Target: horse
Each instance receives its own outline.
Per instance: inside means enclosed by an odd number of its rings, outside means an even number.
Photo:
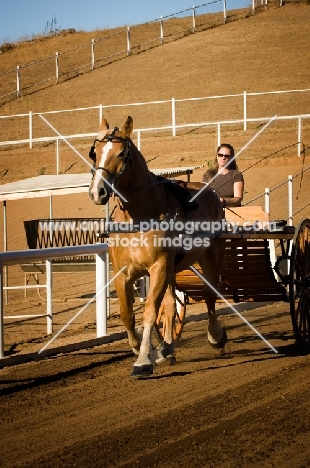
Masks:
[[[165,318],[164,341],[158,348],[158,357],[156,362],[166,359],[175,364],[173,330],[176,307],[174,292],[176,273],[185,269],[199,261],[206,283],[204,290],[204,298],[208,312],[208,341],[212,346],[223,348],[227,340],[226,332],[217,319],[215,312],[216,290],[219,278],[219,270],[224,251],[224,242],[219,235],[208,238],[192,239],[192,248],[184,248],[180,241],[182,237],[173,227],[182,224],[206,221],[221,223],[223,218],[223,208],[217,194],[200,182],[173,181],[154,175],[149,169],[143,156],[130,138],[133,128],[133,119],[129,115],[122,128],[115,127],[111,132],[107,120],[103,118],[99,128],[99,133],[90,150],[89,155],[93,162],[92,179],[89,188],[89,197],[97,205],[106,205],[113,193],[116,202],[113,223],[129,223],[140,226],[140,230],[123,233],[110,232],[108,240],[110,257],[115,273],[114,284],[119,300],[120,316],[128,335],[129,344],[137,357],[130,374],[135,377],[145,377],[153,374],[155,362],[153,358],[151,336],[160,306],[164,308]],[[149,290],[143,314],[143,330],[142,334],[136,330],[133,306],[134,302],[134,284],[139,278],[149,274],[150,281]],[[200,192],[196,201],[191,199]]]

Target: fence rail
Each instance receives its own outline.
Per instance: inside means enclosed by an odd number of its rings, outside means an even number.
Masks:
[[[56,52],[52,55],[23,65],[19,65],[14,69],[0,73],[0,105],[9,101],[51,85],[67,80],[105,65],[114,61],[181,38],[187,35],[218,26],[242,17],[250,16],[267,8],[269,0],[252,0],[249,7],[236,10],[236,0],[216,0],[200,5],[191,7],[176,13],[145,23],[129,27],[97,39],[77,46],[62,52]],[[217,4],[220,6],[218,11],[213,12]]]
[[[179,99],[172,98],[169,100],[106,105],[100,104],[96,106],[71,109],[58,110],[38,113],[30,111],[27,113],[11,115],[4,115],[0,116],[0,121],[3,121],[1,133],[5,135],[6,131],[5,125],[5,121],[11,121],[16,118],[26,118],[28,121],[28,138],[16,140],[8,140],[0,142],[0,147],[10,145],[29,144],[29,148],[33,148],[33,143],[55,141],[60,140],[55,136],[44,136],[32,138],[36,127],[33,123],[34,117],[41,115],[48,116],[53,115],[57,115],[61,116],[67,113],[73,113],[88,112],[94,110],[98,111],[98,122],[100,123],[105,111],[109,109],[114,109],[122,107],[146,107],[151,106],[156,107],[164,104],[170,106],[170,121],[166,125],[158,126],[151,126],[135,129],[139,142],[142,133],[171,130],[172,136],[176,136],[178,129],[216,125],[218,129],[218,134],[217,141],[220,141],[221,129],[223,125],[243,124],[243,130],[246,131],[249,123],[254,122],[263,122],[271,118],[270,117],[250,118],[249,113],[250,102],[251,97],[286,94],[293,93],[310,93],[310,88],[305,89],[281,90],[262,92],[250,92],[244,91],[243,93],[235,94],[199,97],[195,98]],[[194,103],[227,98],[240,98],[238,107],[242,115],[242,119],[232,119],[220,121],[217,120],[187,123],[177,123],[177,115],[182,115],[178,111],[177,106],[186,103]],[[293,120],[298,119],[298,141],[301,142],[302,123],[302,119],[308,119],[310,114],[306,113],[297,115],[281,116],[277,117],[276,120]],[[85,132],[67,135],[66,139],[77,139],[93,137],[97,133],[91,132]],[[74,118],[77,127],[78,125],[78,115]],[[156,108],[152,114],[160,115]],[[301,150],[299,144],[298,151],[299,156]],[[7,133],[12,133],[8,126]],[[303,98],[302,102],[307,102],[307,99]]]
[[[70,256],[79,256],[96,254],[96,313],[97,337],[107,336],[107,288],[108,284],[107,277],[107,259],[108,245],[101,243],[93,244],[77,246],[46,248],[47,249],[11,251],[0,253],[0,359],[4,357],[4,319],[3,308],[4,274],[4,269],[9,265],[15,265],[25,261],[29,261],[46,260],[46,277],[47,299],[47,333],[51,335],[53,323],[52,286],[52,260],[56,258],[62,258]]]

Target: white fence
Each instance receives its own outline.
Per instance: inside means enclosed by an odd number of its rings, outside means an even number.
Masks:
[[[301,171],[294,175],[288,175],[287,180],[285,180],[271,188],[265,188],[264,194],[261,194],[249,200],[242,205],[247,206],[251,205],[259,200],[264,204],[264,211],[270,215],[271,201],[276,200],[280,205],[282,218],[287,221],[288,226],[292,226],[294,223],[294,218],[297,219],[297,215],[307,210],[306,216],[309,217],[310,203],[307,189],[303,187],[303,198],[296,208],[294,205],[294,191],[293,189],[294,179],[304,175],[310,170],[310,166],[302,169]],[[277,208],[273,202],[273,209]],[[308,182],[304,182],[307,188]],[[285,211],[285,206],[287,207],[287,211]],[[284,200],[287,200],[285,205]],[[279,208],[275,211],[279,211]]]
[[[249,99],[256,96],[279,95],[294,93],[310,93],[310,88],[307,89],[274,91],[266,92],[245,92],[237,94],[218,96],[209,96],[196,98],[180,99],[173,98],[170,100],[160,101],[140,102],[124,104],[110,105],[106,106],[101,104],[93,107],[59,110],[38,113],[29,111],[29,113],[0,116],[0,121],[2,121],[2,133],[6,132],[5,125],[5,121],[11,121],[16,118],[26,118],[28,121],[28,138],[16,140],[9,140],[0,142],[0,146],[28,144],[31,149],[34,143],[51,142],[55,141],[57,146],[56,148],[57,162],[58,160],[58,143],[61,138],[56,136],[44,136],[36,138],[33,137],[35,128],[33,121],[35,116],[59,115],[61,119],[64,114],[71,113],[69,114],[93,110],[98,110],[98,122],[101,122],[104,112],[108,109],[113,109],[124,107],[147,107],[151,106],[155,107],[154,114],[161,114],[157,107],[163,104],[167,104],[171,106],[170,123],[159,127],[148,127],[133,130],[137,134],[138,146],[140,149],[141,138],[141,134],[145,133],[171,130],[172,136],[176,136],[177,129],[181,129],[195,127],[204,127],[217,125],[217,142],[219,142],[221,137],[221,129],[223,125],[243,124],[243,130],[247,131],[247,125],[252,122],[267,122],[272,116],[257,118],[252,118],[248,116]],[[177,116],[178,112],[177,105],[184,103],[195,103],[199,101],[215,100],[228,98],[236,98],[240,100],[235,103],[242,111],[242,119],[235,119],[219,121],[207,121],[182,124],[177,124]],[[302,123],[302,119],[308,119],[310,114],[304,114],[285,116],[280,116],[275,120],[293,120],[297,121],[297,141],[301,142]],[[67,140],[74,139],[83,139],[93,137],[98,134],[97,133],[82,133],[63,135]],[[78,124],[78,115],[74,119],[76,127]],[[298,148],[298,155],[300,155],[300,145]]]
[[[96,315],[97,337],[107,336],[107,290],[109,283],[107,280],[107,259],[108,245],[101,243],[87,245],[51,248],[32,250],[10,251],[0,253],[0,358],[4,358],[4,313],[3,315],[4,306],[3,293],[4,289],[12,289],[15,287],[10,287],[4,288],[3,284],[4,272],[4,268],[9,265],[15,265],[25,261],[46,260],[46,266],[47,310],[46,314],[47,322],[47,333],[51,335],[53,326],[52,282],[52,259],[73,256],[89,255],[96,254],[96,294],[93,299],[89,301],[87,305],[96,300]]]
[[[179,39],[186,35],[224,24],[240,17],[240,11],[235,9],[240,5],[240,0],[216,0],[197,6],[193,6],[187,9],[143,24],[125,28],[87,43],[79,45],[71,49],[44,58],[40,58],[33,62],[18,66],[14,69],[0,73],[0,102],[3,103],[38,90],[93,70],[97,68],[135,53],[139,53],[149,48],[162,45],[166,42]],[[268,0],[252,0],[247,7],[243,16],[249,16],[268,7]],[[140,26],[148,27],[147,35],[139,30]]]

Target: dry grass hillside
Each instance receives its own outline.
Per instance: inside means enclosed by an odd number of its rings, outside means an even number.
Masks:
[[[309,34],[310,6],[305,2],[290,3],[282,7],[273,7],[257,15],[238,20],[216,28],[189,35],[179,40],[115,62],[94,71],[3,105],[0,110],[1,115],[45,112],[64,109],[86,108],[94,106],[156,101],[169,101],[158,105],[113,107],[104,111],[111,125],[122,125],[128,115],[132,115],[136,128],[170,125],[171,121],[171,98],[183,99],[248,92],[266,92],[309,88],[310,79]],[[271,124],[238,158],[239,169],[245,172],[245,203],[263,193],[265,187],[272,187],[286,179],[288,174],[295,174],[302,169],[302,158],[297,158],[297,121],[283,121]],[[213,158],[216,146],[216,125],[179,130],[176,137],[172,137],[170,131],[142,134],[141,149],[151,168],[192,165],[205,165]],[[0,147],[0,175],[2,184],[44,173],[49,174],[55,173],[55,143],[35,144],[32,150],[25,145]],[[177,103],[177,124],[207,122],[242,118],[242,97]],[[248,118],[310,113],[310,92],[256,96],[248,98]],[[79,133],[96,132],[98,127],[98,109],[94,110],[47,115],[48,120],[64,135]],[[9,203],[9,222],[21,225],[23,220],[47,216],[48,199]],[[98,215],[98,208],[92,206],[86,195],[82,194],[68,203],[57,196],[54,205],[54,216]],[[263,123],[254,123],[245,132],[242,125],[221,127],[221,139],[231,142],[238,152],[260,129]],[[0,141],[28,138],[28,119],[19,117],[1,120]],[[90,168],[70,149],[62,142],[60,148],[60,172],[87,172]],[[19,45],[17,53],[34,53],[39,57],[46,56],[55,45],[56,39],[51,39]],[[300,178],[295,179],[295,200],[297,204],[307,203],[308,171],[303,178],[301,191],[296,199]],[[53,136],[52,132],[38,116],[34,116],[34,137]],[[274,218],[286,218],[286,207],[283,201],[285,188],[277,193],[279,203],[272,206]],[[81,42],[81,35],[57,36],[57,49],[74,46],[74,40]],[[86,158],[93,138],[72,141],[77,148]],[[306,147],[310,147],[310,122],[304,119],[302,140]],[[11,247],[16,248],[25,244],[22,230]],[[90,40],[94,33],[83,33],[82,41]],[[15,51],[0,56],[4,63]],[[203,170],[195,172],[193,177],[200,180]],[[307,150],[305,160],[307,166],[310,162]],[[263,205],[263,197],[253,203]]]

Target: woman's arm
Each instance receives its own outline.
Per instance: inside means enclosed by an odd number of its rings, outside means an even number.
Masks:
[[[240,206],[241,202],[243,198],[244,183],[243,181],[239,181],[234,183],[234,197],[229,198],[229,197],[220,198],[224,205],[225,206],[229,206],[233,207],[236,206]]]

